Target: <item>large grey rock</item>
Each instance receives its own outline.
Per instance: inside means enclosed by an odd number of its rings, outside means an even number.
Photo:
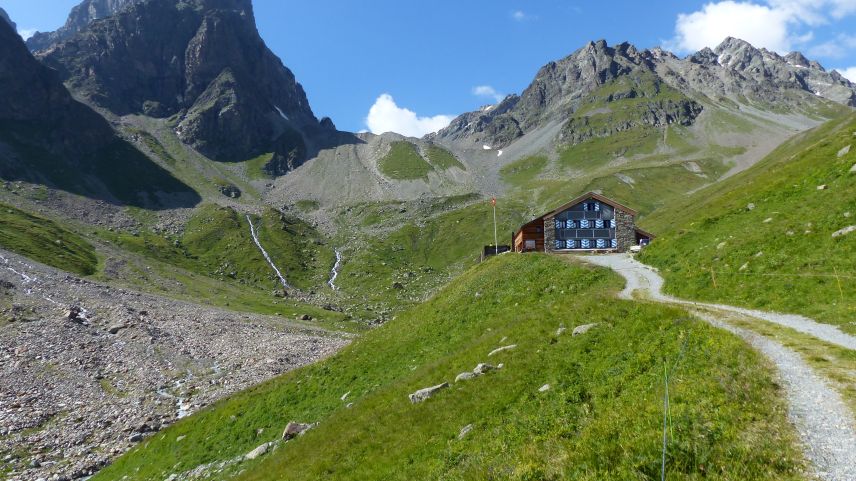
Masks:
[[[301,423],[292,421],[287,424],[284,430],[282,435],[282,439],[287,441],[299,435],[312,428],[314,425],[310,423]]]
[[[851,145],[847,145],[847,146],[839,150],[837,154],[837,157],[840,158],[844,156],[849,153],[850,149],[851,149]]]
[[[267,453],[269,450],[275,444],[272,440],[271,442],[267,442],[260,445],[245,455],[244,458],[248,460],[252,460],[257,458]]]
[[[471,372],[462,372],[456,376],[455,381],[456,383],[462,381],[468,380],[473,378],[477,375]]]
[[[856,225],[851,225],[838,230],[832,233],[832,237],[834,238],[838,237],[843,236],[856,231]]]
[[[444,389],[449,387],[449,385],[446,381],[442,383],[434,386],[424,388],[410,394],[409,397],[411,403],[419,403],[424,401],[435,395],[438,392]]]
[[[457,437],[459,440],[464,438],[473,428],[473,424],[469,424],[465,426],[459,431],[458,437]]]
[[[591,324],[586,324],[575,327],[572,333],[573,336],[576,336],[584,334],[590,330],[600,324],[598,323],[589,323]]]
[[[496,369],[493,365],[488,364],[484,363],[480,363],[473,369],[473,374],[477,375],[481,375],[493,370]]]

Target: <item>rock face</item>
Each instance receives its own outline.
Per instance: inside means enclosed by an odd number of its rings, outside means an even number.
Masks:
[[[670,124],[691,125],[703,109],[701,99],[730,99],[737,102],[748,100],[786,106],[805,107],[816,104],[818,96],[850,106],[856,106],[856,86],[836,72],[827,72],[816,62],[809,61],[796,52],[784,57],[764,49],[757,49],[742,40],[728,38],[714,50],[705,49],[683,60],[659,48],[641,51],[626,42],[611,47],[603,40],[592,42],[563,59],[543,66],[531,84],[520,96],[511,95],[496,105],[461,115],[440,132],[428,136],[448,143],[469,146],[482,144],[501,149],[528,133],[553,123],[563,123],[555,143],[569,145],[639,127],[662,127]]]
[[[56,73],[40,64],[29,52],[20,37],[9,22],[0,22],[0,95],[4,99],[0,106],[0,123],[17,124],[51,125],[50,138],[44,139],[44,145],[50,150],[72,156],[86,155],[103,146],[112,136],[112,130],[106,121],[86,106],[74,100],[62,84]]]
[[[311,111],[304,91],[293,75],[267,47],[257,32],[250,0],[192,0],[181,2],[170,0],[150,0],[126,5],[113,16],[91,22],[75,35],[38,53],[44,63],[56,69],[71,89],[89,101],[118,115],[141,114],[161,118],[170,117],[181,140],[210,158],[221,161],[242,161],[273,151],[272,170],[278,173],[294,168],[307,159],[308,143],[331,130],[332,122],[322,126]]]
[[[199,199],[198,195],[154,163],[130,144],[117,136],[106,120],[90,108],[72,98],[55,71],[39,63],[29,52],[20,36],[5,22],[0,22],[0,101],[0,178],[7,180],[25,180],[47,184],[72,192],[115,202],[154,207],[169,194],[177,194],[173,201],[194,205]],[[126,182],[128,178],[138,180],[132,183]]]
[[[85,0],[77,6],[73,7],[64,25],[54,32],[37,32],[27,41],[27,45],[30,50],[35,51],[46,49],[54,44],[67,39],[86,27],[94,20],[107,17],[116,13],[126,5],[137,0]]]

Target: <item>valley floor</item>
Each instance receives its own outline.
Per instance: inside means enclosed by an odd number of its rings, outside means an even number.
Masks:
[[[801,316],[773,313],[718,304],[685,301],[662,293],[663,280],[656,271],[625,254],[581,257],[584,261],[612,269],[622,275],[628,283],[618,296],[627,299],[648,299],[661,303],[682,305],[695,315],[718,327],[737,334],[775,364],[787,395],[790,420],[797,428],[807,456],[820,480],[841,481],[856,479],[856,425],[853,412],[848,410],[846,402],[831,381],[816,371],[794,350],[753,330],[753,323],[774,323],[850,350],[856,349],[856,337],[841,332],[837,327],[820,323]]]

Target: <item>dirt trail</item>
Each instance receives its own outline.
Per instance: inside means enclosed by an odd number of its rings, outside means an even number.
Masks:
[[[827,481],[856,481],[856,423],[840,396],[824,379],[812,370],[798,354],[777,342],[746,329],[736,327],[726,322],[732,315],[753,317],[780,324],[850,349],[856,349],[856,337],[844,333],[834,326],[825,325],[801,316],[766,312],[725,305],[686,301],[662,294],[663,280],[656,271],[625,254],[597,256],[579,256],[583,261],[613,269],[628,281],[619,296],[630,300],[637,291],[644,297],[659,302],[687,306],[694,314],[715,326],[734,333],[742,338],[774,363],[783,382],[789,409],[789,418],[796,428],[804,447],[805,455],[811,463],[818,478]]]

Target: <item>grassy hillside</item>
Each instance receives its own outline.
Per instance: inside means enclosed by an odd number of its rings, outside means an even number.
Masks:
[[[102,231],[102,236],[123,248],[222,281],[239,283],[268,291],[281,287],[274,273],[253,241],[246,217],[230,208],[207,204],[196,210],[179,238],[167,238],[146,230],[137,235]],[[323,244],[321,235],[305,223],[267,209],[261,217],[251,216],[262,244],[290,284],[301,289],[309,290],[323,286],[327,272],[334,261],[332,251]]]
[[[833,237],[832,233],[856,223],[856,173],[850,172],[856,160],[856,148],[839,156],[843,148],[856,143],[856,116],[852,115],[842,120],[833,121],[788,141],[751,169],[685,199],[677,200],[645,220],[644,226],[662,235],[643,253],[642,260],[660,268],[667,282],[666,290],[679,296],[803,314],[822,322],[837,324],[847,331],[856,333],[856,248],[856,233]]]
[[[610,272],[575,266],[554,256],[509,254],[493,259],[462,275],[436,297],[366,335],[332,358],[287,374],[214,405],[151,437],[94,477],[93,481],[128,479],[161,480],[208,463],[207,478],[336,480],[493,479],[658,479],[660,467],[664,363],[672,368],[670,441],[667,462],[669,479],[800,479],[801,464],[777,386],[758,355],[733,336],[687,317],[684,312],[656,305],[618,301],[611,297],[621,282]],[[486,361],[505,364],[502,369],[454,385],[421,404],[411,404],[406,395],[420,388],[454,379],[455,375]],[[262,443],[277,439],[288,421],[318,422],[319,426],[256,460],[241,462],[240,457]],[[570,328],[590,321],[602,324],[582,336],[555,333],[560,324]],[[487,358],[493,348],[514,343],[518,347]],[[471,432],[459,439],[460,428],[472,424]]]
[[[465,166],[449,151],[441,147],[434,145],[429,145],[426,149],[428,159],[433,166],[440,169],[449,169],[453,167],[456,167],[462,170],[466,170]]]
[[[392,179],[399,180],[412,180],[426,178],[428,173],[434,169],[419,153],[415,145],[406,141],[398,141],[392,143],[389,152],[379,160],[378,165],[379,170],[386,176]]]
[[[90,275],[96,273],[98,260],[93,246],[83,238],[50,220],[24,212],[11,206],[0,204],[0,247],[25,256],[47,265],[81,275]]]
[[[383,310],[422,300],[425,294],[438,288],[451,278],[478,262],[482,247],[494,243],[492,208],[488,200],[460,207],[450,198],[451,211],[423,218],[416,214],[409,222],[388,232],[364,239],[364,246],[345,253],[345,260],[339,281],[341,288],[361,303],[373,304]],[[501,201],[497,207],[498,237],[500,244],[509,244],[511,231],[522,223],[522,207],[513,201]],[[369,214],[364,218],[381,223],[382,216]]]

